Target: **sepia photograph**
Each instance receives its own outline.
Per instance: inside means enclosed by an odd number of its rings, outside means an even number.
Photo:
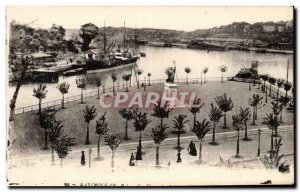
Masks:
[[[6,60],[5,64],[6,108],[6,179],[8,187],[192,187],[256,186],[265,187],[279,186],[296,187],[295,84],[295,7],[289,6],[119,6],[6,6]]]

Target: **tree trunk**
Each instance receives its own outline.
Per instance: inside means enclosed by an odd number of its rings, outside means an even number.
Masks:
[[[260,154],[260,139],[261,133],[259,128],[258,133],[258,151],[257,155],[259,158]]]
[[[100,93],[99,88],[98,86],[97,94],[97,98],[99,101],[100,97]]]
[[[126,80],[126,92],[128,92],[128,82]]]
[[[124,139],[126,140],[130,139],[128,137],[128,120],[126,120],[125,127],[125,135]]]
[[[101,136],[100,133],[98,137],[97,150],[97,158],[100,159],[100,140]]]
[[[202,78],[202,72],[201,74],[201,78],[200,82],[201,80],[200,84],[202,85],[202,81],[203,83]]]
[[[276,99],[276,103],[278,103],[279,95],[279,87],[277,88]]]
[[[256,125],[255,122],[255,107],[253,107],[253,121],[252,125]]]
[[[22,57],[22,61],[21,61],[24,65],[23,64],[23,69],[21,73],[20,78],[17,83],[15,91],[13,97],[10,102],[10,114],[9,121],[13,121],[14,120],[14,116],[15,106],[17,100],[18,94],[24,78],[25,76],[26,71],[28,67],[29,62],[25,62],[23,58],[23,55]]]
[[[193,122],[194,120],[193,125],[193,129],[195,129],[196,118],[196,114],[194,114],[194,117]]]
[[[266,96],[265,94],[266,100],[265,98],[265,103],[269,102],[268,101],[267,98],[268,100],[267,89],[265,86],[265,90]]]
[[[271,138],[271,147],[270,151],[273,152],[274,147],[273,146],[273,131],[272,129]],[[271,154],[272,154],[272,153],[271,152]]]
[[[54,164],[54,146],[52,145],[51,149],[52,147],[52,159],[51,157],[52,161],[52,164]]]
[[[202,160],[202,139],[200,139],[199,153],[199,159],[201,163]]]
[[[239,130],[238,132],[237,145],[236,153],[236,157],[239,157]]]
[[[163,126],[163,119],[162,117],[160,122],[161,130]]]
[[[83,104],[83,90],[81,90],[81,104]]]
[[[137,84],[139,90],[140,85],[139,84],[139,75],[137,79]]]
[[[87,123],[87,127],[86,140],[85,144],[88,145],[90,144],[89,137],[89,123]]]
[[[263,91],[264,93],[265,91],[265,86],[266,88],[265,82],[264,80]]]
[[[62,160],[64,158],[60,158],[60,163],[61,169],[63,167]]]
[[[177,147],[178,150],[182,149],[181,148],[180,137],[180,133],[178,133]]]
[[[285,97],[287,100],[287,94],[288,90],[285,90]]]
[[[226,117],[226,113],[224,113],[224,128],[223,126],[224,129],[229,128],[227,126]]]
[[[278,136],[278,132],[277,128],[274,128],[274,136],[278,137],[276,136]]]
[[[247,123],[246,122],[244,123],[245,129],[245,140],[248,140],[247,127]]]
[[[256,105],[255,110],[255,119],[257,120],[258,109]]]
[[[221,84],[223,81],[223,73],[221,71]]]
[[[112,150],[112,154],[111,163],[112,172],[114,172],[114,150]]]
[[[156,166],[159,166],[159,145],[157,145],[156,150]]]
[[[215,124],[217,123],[213,122],[213,132],[212,139],[212,143],[215,144]]]
[[[141,130],[140,132],[139,139],[139,144],[141,150],[142,148],[142,139]]]
[[[15,112],[14,108],[11,108],[10,112],[9,121],[13,121],[14,119],[14,110]]]
[[[186,84],[188,84],[188,73],[186,79]]]
[[[66,108],[64,106],[64,94],[62,94],[62,109]]]
[[[113,81],[113,95],[115,95],[115,86]]]
[[[148,86],[152,85],[150,83],[150,75],[148,78]]]
[[[44,129],[45,132],[44,136],[46,137],[44,138],[45,144],[44,148],[45,150],[48,149],[48,142],[47,129]]]
[[[41,115],[41,107],[42,99],[39,99],[39,107],[38,114]]]
[[[272,90],[271,91],[272,86],[270,84],[269,89],[269,95],[271,98],[271,94]]]

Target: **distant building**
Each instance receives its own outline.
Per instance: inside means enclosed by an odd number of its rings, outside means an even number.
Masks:
[[[278,25],[277,28],[278,32],[284,32],[285,28],[285,26],[283,25]]]
[[[84,55],[86,59],[92,59],[98,61],[102,59],[102,55],[103,55],[102,51],[99,49],[91,49],[89,50],[84,52]]]
[[[54,61],[54,57],[50,54],[49,54],[42,52],[39,52],[31,54],[32,58],[32,64],[35,66],[42,66],[45,62],[49,62]]]
[[[286,23],[286,27],[289,28],[293,28],[293,21],[289,21]]]
[[[266,24],[264,25],[263,26],[263,31],[266,32],[274,32],[276,28],[274,24]]]
[[[247,32],[250,31],[250,25],[245,25],[243,31],[243,32]]]

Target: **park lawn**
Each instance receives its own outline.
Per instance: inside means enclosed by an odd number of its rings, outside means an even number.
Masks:
[[[253,141],[240,141],[240,158],[234,158],[236,150],[236,137],[223,137],[218,139],[220,145],[216,146],[209,145],[207,140],[203,141],[202,161],[199,165],[198,156],[189,156],[187,149],[190,141],[186,139],[182,144],[184,148],[181,152],[182,163],[176,163],[178,151],[173,148],[174,144],[164,141],[161,143],[159,151],[160,163],[159,167],[155,167],[155,157],[156,151],[154,147],[149,146],[144,148],[145,153],[142,161],[136,161],[136,166],[129,166],[130,153],[135,153],[135,148],[130,146],[122,145],[118,148],[115,154],[115,167],[113,173],[111,166],[111,150],[107,147],[101,149],[101,153],[102,161],[95,160],[96,154],[96,149],[91,154],[91,167],[89,167],[88,154],[86,149],[86,166],[81,166],[80,162],[81,156],[81,150],[71,151],[67,157],[63,159],[63,166],[61,167],[57,155],[55,158],[55,165],[50,164],[51,159],[50,155],[41,155],[34,158],[22,159],[13,158],[14,163],[9,162],[8,170],[8,175],[9,183],[17,183],[21,185],[49,185],[54,186],[66,183],[70,183],[78,185],[81,183],[109,183],[113,182],[118,185],[123,184],[134,185],[138,184],[143,185],[151,184],[152,185],[200,185],[213,184],[215,185],[252,184],[256,185],[268,180],[271,180],[273,184],[294,184],[294,173],[295,169],[294,162],[294,151],[293,128],[287,129],[279,129],[279,134],[282,136],[283,144],[280,149],[280,154],[284,154],[282,161],[290,165],[290,173],[281,173],[276,169],[272,170],[266,169],[261,161],[257,156],[257,135],[251,135]],[[270,131],[264,131],[261,136],[261,158],[265,155],[270,148]],[[232,164],[232,168],[228,168],[216,165],[220,162],[220,157],[225,160],[229,160]],[[195,139],[194,141],[199,153],[199,141]],[[155,179],[158,174],[160,179]],[[82,174],[85,177],[77,177]],[[230,177],[224,177],[224,175],[230,175]]]
[[[76,138],[76,146],[73,148],[86,148],[84,144],[86,137],[86,125],[83,116],[83,111],[86,105],[94,105],[98,110],[98,115],[90,124],[90,138],[91,146],[95,148],[98,137],[95,132],[95,122],[106,110],[109,130],[110,133],[119,133],[123,138],[125,130],[125,120],[121,118],[117,109],[109,109],[109,111],[101,108],[96,97],[85,98],[85,104],[80,104],[79,101],[70,102],[65,104],[66,109],[57,111],[56,118],[62,121],[64,126],[64,130],[63,134]],[[248,90],[249,84],[230,81],[224,83],[216,82],[209,82],[203,85],[197,84],[178,84],[178,91],[186,91],[188,92],[195,91],[197,95],[205,104],[200,113],[197,114],[197,120],[209,119],[208,115],[210,110],[210,102],[215,104],[214,97],[222,95],[225,93],[232,98],[234,106],[233,110],[227,113],[227,125],[230,129],[223,130],[223,118],[218,122],[216,132],[233,131],[231,116],[239,112],[240,107],[250,107],[247,100],[255,93],[261,94],[265,98],[265,94],[258,90],[256,86],[252,86],[251,92]],[[40,149],[44,146],[44,130],[40,128],[38,118],[35,111],[17,115],[14,122],[10,123],[9,136],[11,145],[9,149],[12,153],[18,155],[22,153],[27,155],[31,155],[37,152],[42,153],[49,153]],[[181,113],[187,115],[190,121],[187,126],[186,131],[182,136],[194,135],[191,131],[193,124],[193,117],[188,109],[174,109],[171,115],[168,119],[164,119],[164,123],[170,127],[167,129],[168,137],[176,137],[176,135],[172,134],[174,117]],[[151,129],[160,124],[160,120],[150,115],[154,110],[149,109],[141,109],[149,114],[149,118],[151,122],[142,134],[142,140],[151,140]],[[272,100],[269,96],[268,102],[265,106],[258,110],[258,119],[256,120],[257,126],[253,126],[249,125],[249,129],[256,127],[267,127],[262,122],[267,113],[271,113],[270,101]],[[141,91],[143,99],[147,92],[153,90],[159,92],[163,91],[163,84],[156,84],[148,87],[145,93],[142,88],[131,87],[129,92],[130,96],[137,91]],[[131,139],[128,141],[123,141],[123,143],[137,141],[139,134],[133,129],[132,120],[129,124],[128,134]],[[294,123],[293,118],[293,113],[289,113],[284,110],[283,117],[283,125],[290,125]],[[101,145],[105,144],[102,137]]]

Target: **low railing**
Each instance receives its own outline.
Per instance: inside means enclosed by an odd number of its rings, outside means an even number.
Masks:
[[[37,105],[25,106],[26,107],[16,108],[15,110],[15,114],[20,114],[33,111],[38,110],[39,107],[37,103]],[[42,108],[53,108],[61,105],[62,99],[58,99],[60,100],[56,100],[42,103]],[[87,98],[97,96],[98,94],[98,89],[92,89],[92,91],[85,91],[83,94],[83,98]],[[81,93],[80,95],[76,95],[64,98],[64,104],[75,101],[79,101],[81,98]],[[188,82],[193,84],[197,84],[204,83],[204,79],[205,78],[188,78]],[[150,80],[151,85],[152,84],[164,84],[166,81],[166,79],[157,79],[153,80]],[[113,87],[105,88],[101,87],[99,90],[100,95],[106,92],[113,92]],[[122,82],[117,85],[115,85],[115,91],[124,90],[125,90],[126,87],[124,83],[124,86]],[[205,82],[214,81],[220,81],[222,77],[206,77]],[[175,79],[175,83],[186,83],[187,79],[185,78],[183,79]],[[130,85],[128,81],[127,83],[129,88],[130,87],[137,86],[137,82],[132,80]],[[149,80],[148,79],[140,79],[140,84],[144,83],[148,86]],[[232,77],[223,77],[223,80],[228,80]]]
[[[271,86],[271,92],[276,95],[274,95],[276,98],[277,92],[278,91],[278,95],[280,96],[278,97],[285,96],[286,94],[286,93],[284,89],[285,88],[279,88],[279,91],[278,90],[278,87],[276,85],[272,85],[268,82],[265,82],[265,84],[267,88],[268,94],[269,96],[270,84]],[[288,97],[292,97],[293,95],[292,96],[292,92],[291,90],[287,92],[287,95]],[[262,85],[264,82],[262,81],[261,81]]]

